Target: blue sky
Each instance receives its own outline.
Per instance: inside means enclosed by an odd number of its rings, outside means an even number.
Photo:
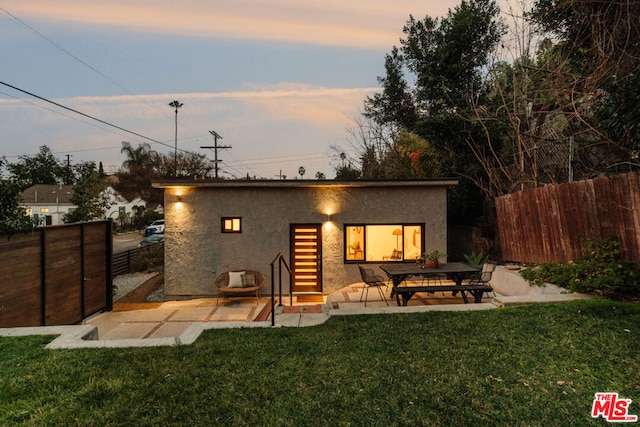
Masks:
[[[176,98],[184,104],[178,115],[178,148],[205,154],[212,160],[213,152],[199,147],[212,145],[211,129],[225,138],[218,142],[233,148],[219,152],[224,177],[276,178],[281,173],[293,178],[301,165],[306,169],[305,178],[313,178],[318,170],[333,178],[335,161],[331,145],[350,149],[348,129],[361,112],[364,97],[377,89],[377,77],[384,73],[384,56],[402,36],[402,27],[408,17],[441,16],[460,2],[456,0],[363,0],[310,2],[303,0],[189,0],[180,2],[163,0],[57,0],[53,2],[28,0],[0,1],[0,81],[14,86],[166,144],[150,143],[153,150],[172,154],[174,143],[174,110],[167,104]],[[107,171],[115,171],[125,158],[119,153],[122,140],[136,145],[147,140],[76,115],[0,84],[0,153],[14,163],[19,155],[34,155],[40,145],[48,145],[61,160],[70,154],[72,162],[91,160],[102,161]]]

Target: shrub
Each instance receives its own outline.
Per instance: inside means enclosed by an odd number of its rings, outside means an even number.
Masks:
[[[147,272],[158,271],[164,264],[164,244],[157,244],[146,248],[149,250],[144,252],[141,256],[134,259],[131,264],[131,272]]]
[[[621,260],[620,243],[614,237],[601,240],[586,239],[581,242],[585,255],[573,262],[567,264],[545,263],[533,268],[529,268],[521,271],[521,275],[533,285],[539,285],[545,282],[552,283],[577,292],[584,292],[617,297],[640,295],[640,266],[634,262]]]
[[[478,268],[482,266],[487,262],[489,257],[488,254],[482,253],[483,252],[477,253],[473,252],[469,254],[464,254],[464,257],[467,264],[473,267],[477,267]]]

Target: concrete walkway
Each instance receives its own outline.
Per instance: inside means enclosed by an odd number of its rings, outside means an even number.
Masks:
[[[0,336],[53,335],[59,336],[46,346],[51,349],[70,348],[144,347],[192,344],[204,330],[223,328],[260,328],[271,327],[271,318],[265,321],[255,321],[271,300],[264,296],[257,305],[254,299],[221,300],[218,307],[214,298],[131,305],[114,305],[114,311],[102,313],[86,320],[85,324],[76,326],[61,326],[22,328],[0,328]],[[394,299],[387,304],[379,298],[378,292],[370,292],[367,304],[360,302],[362,284],[355,284],[323,297],[321,301],[307,301],[295,297],[292,304],[287,296],[283,306],[275,306],[275,327],[307,327],[324,323],[330,316],[373,314],[388,314],[430,311],[451,311],[488,310],[511,305],[560,302],[576,299],[589,298],[585,295],[562,293],[556,289],[549,291],[506,296],[496,292],[495,298],[485,297],[480,304],[464,304],[461,296],[452,297],[450,293],[416,294],[406,307],[398,307]],[[390,289],[385,293],[388,299]]]

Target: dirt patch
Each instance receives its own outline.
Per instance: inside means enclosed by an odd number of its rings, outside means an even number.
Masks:
[[[158,275],[154,276],[118,300],[116,304],[132,304],[149,303],[147,297],[152,293],[158,290],[164,284],[164,275],[162,271]]]

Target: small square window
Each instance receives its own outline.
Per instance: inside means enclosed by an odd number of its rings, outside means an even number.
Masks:
[[[241,233],[241,218],[237,217],[222,217],[222,233]]]

